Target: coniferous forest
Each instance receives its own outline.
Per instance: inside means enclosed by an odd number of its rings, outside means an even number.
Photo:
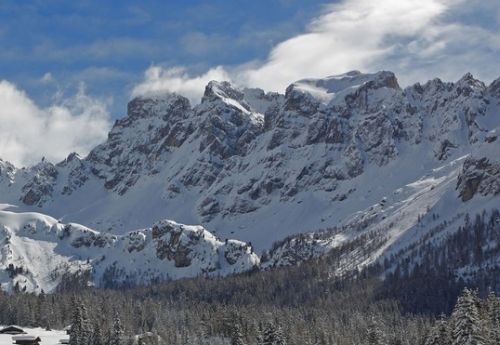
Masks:
[[[446,261],[462,257],[465,264],[471,260],[480,266],[489,258],[492,250],[491,241],[498,233],[498,211],[489,215],[478,215],[472,222],[468,216],[463,227],[436,246],[424,245],[418,254],[427,264],[409,267],[407,260],[397,261],[397,255],[384,263],[338,277],[331,274],[331,268],[337,257],[331,254],[293,266],[247,273],[221,278],[197,278],[158,283],[141,287],[96,289],[80,287],[84,283],[73,277],[55,294],[0,293],[0,324],[13,324],[59,329],[71,325],[71,345],[116,345],[133,343],[134,336],[141,335],[138,342],[146,344],[310,344],[333,345],[416,344],[429,345],[448,344],[459,345],[464,344],[491,345],[500,343],[500,299],[495,294],[498,290],[493,272],[498,268],[492,266],[466,279],[453,276],[453,265],[439,265],[443,257],[436,253],[447,253]],[[489,244],[489,250],[482,250],[485,244]],[[385,270],[395,265],[395,270]],[[412,253],[408,248],[403,252]]]

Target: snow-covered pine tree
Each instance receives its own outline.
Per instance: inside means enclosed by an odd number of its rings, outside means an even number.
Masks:
[[[426,340],[425,345],[451,345],[451,338],[449,330],[448,324],[442,315],[441,319],[437,320],[435,325],[431,330]]]
[[[93,331],[90,338],[89,343],[89,345],[105,345],[105,344],[102,333],[101,328],[97,322],[95,322],[93,327]]]
[[[81,326],[81,345],[88,345],[90,341],[91,335],[92,334],[91,329],[90,321],[89,321],[87,309],[83,303],[80,303]]]
[[[259,322],[257,328],[257,338],[256,336],[257,344],[259,345],[263,345],[264,341],[264,327],[262,323],[263,322]]]
[[[268,323],[265,327],[263,331],[262,340],[262,345],[275,345],[275,327],[272,323]]]
[[[498,297],[497,297],[493,307],[492,308],[492,316],[491,314],[493,330],[492,335],[492,339],[495,344],[500,344],[500,298]]]
[[[381,330],[377,321],[374,316],[372,317],[367,329],[367,345],[384,345],[385,343],[385,336],[383,332]]]
[[[70,345],[88,345],[89,341],[90,331],[89,322],[86,308],[80,300],[74,300],[73,305],[73,311],[72,322],[70,332]]]
[[[286,345],[286,340],[283,333],[281,328],[279,325],[275,325],[272,323],[268,323],[263,332],[262,341],[261,345]]]
[[[485,341],[482,327],[482,323],[479,315],[477,294],[466,288],[458,299],[457,303],[452,314],[452,345],[486,345],[486,341]]]
[[[286,345],[286,339],[283,333],[282,329],[278,324],[277,327],[275,329],[275,345]]]
[[[124,332],[121,323],[118,313],[115,313],[112,329],[109,341],[109,345],[123,345],[122,337]]]
[[[244,345],[243,337],[239,323],[235,322],[232,328],[231,337],[231,345]]]
[[[72,322],[69,334],[70,338],[69,339],[69,345],[82,345],[81,338],[81,327],[82,323],[81,318],[81,311],[80,309],[77,301],[73,301],[73,309]]]
[[[496,296],[494,292],[490,290],[487,296],[482,305],[482,313],[483,323],[485,330],[485,334],[487,338],[487,345],[496,345],[500,344],[500,299]]]

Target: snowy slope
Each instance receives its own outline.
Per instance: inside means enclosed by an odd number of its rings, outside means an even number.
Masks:
[[[125,284],[144,284],[154,280],[174,279],[184,277],[222,275],[247,271],[259,264],[259,259],[250,246],[245,243],[234,240],[221,241],[201,226],[188,226],[165,220],[159,222],[148,228],[134,231],[118,236],[107,233],[103,234],[77,224],[63,224],[48,216],[37,213],[14,213],[7,211],[0,211],[0,240],[2,244],[0,260],[0,282],[4,290],[11,291],[15,289],[21,291],[50,292],[57,288],[64,276],[68,277],[79,276],[82,280],[98,286],[113,286]]]
[[[456,83],[443,82],[438,79],[401,89],[394,74],[386,71],[370,74],[355,71],[322,79],[304,79],[289,86],[284,95],[253,89],[238,90],[226,82],[210,82],[201,103],[193,108],[185,97],[174,94],[145,95],[130,101],[127,116],[116,122],[105,143],[98,146],[86,158],[73,154],[58,164],[42,162],[32,167],[20,169],[0,160],[0,202],[5,210],[16,212],[39,212],[53,216],[62,222],[84,224],[105,236],[125,238],[135,229],[145,229],[165,218],[188,224],[201,224],[221,239],[235,238],[252,244],[259,253],[270,249],[272,243],[290,237],[281,248],[279,242],[267,256],[263,267],[292,263],[352,243],[372,242],[370,250],[347,255],[344,269],[367,264],[414,241],[434,226],[428,217],[439,211],[441,219],[456,219],[464,214],[498,206],[497,180],[495,163],[489,167],[483,159],[497,163],[500,121],[500,79],[487,86],[468,73]],[[161,270],[151,265],[154,275],[177,277],[176,272],[193,272],[189,270]],[[116,258],[122,255],[124,239],[116,241]],[[95,258],[94,254],[79,248],[78,256]],[[18,248],[29,248],[32,239],[27,237]],[[105,271],[92,264],[97,278]],[[50,240],[43,250],[55,250]],[[112,261],[111,257],[101,266],[108,268]],[[292,235],[312,232],[316,233],[303,236]]]
[[[500,142],[495,141],[491,143],[483,143],[471,154],[448,162],[434,169],[428,174],[385,195],[377,202],[345,219],[337,226],[326,230],[292,236],[275,244],[271,250],[263,257],[262,268],[266,268],[288,265],[340,250],[334,272],[340,275],[347,271],[358,269],[377,262],[381,263],[399,257],[396,264],[407,260],[411,262],[418,256],[419,246],[424,244],[436,247],[463,226],[467,217],[472,219],[477,215],[487,215],[500,209],[500,156],[495,153],[500,151]],[[500,256],[497,252],[495,260],[489,263],[493,267],[500,264]],[[388,184],[381,180],[379,187],[385,188]],[[471,271],[481,267],[460,267]],[[500,232],[500,224],[496,224],[496,232]]]

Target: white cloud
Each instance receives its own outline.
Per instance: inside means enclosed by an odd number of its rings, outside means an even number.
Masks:
[[[140,95],[151,94],[168,91],[184,95],[193,103],[199,102],[205,86],[212,80],[224,80],[231,81],[230,75],[220,66],[211,69],[206,73],[198,76],[192,77],[188,74],[184,68],[180,67],[165,69],[159,66],[152,66],[146,70],[144,81],[133,89],[132,94],[133,97]]]
[[[370,71],[385,69],[395,71],[403,85],[436,77],[447,79],[459,79],[467,70],[488,81],[500,75],[500,67],[497,62],[500,54],[500,36],[498,30],[462,23],[461,18],[469,12],[483,6],[481,2],[476,2],[473,10],[464,0],[345,0],[340,3],[327,6],[323,14],[311,22],[305,33],[284,41],[273,48],[265,61],[260,63],[252,62],[236,67],[217,67],[200,76],[190,77],[182,66],[166,69],[159,66],[152,66],[146,72],[143,82],[134,89],[134,95],[150,92],[170,91],[187,92],[189,97],[199,101],[206,83],[211,79],[229,79],[241,85],[258,87],[281,92],[292,82],[307,77],[322,77],[355,69]],[[489,10],[500,10],[500,2],[486,4]]]
[[[45,83],[49,83],[53,81],[54,81],[54,79],[51,73],[49,72],[46,73],[42,76],[40,80],[41,82],[47,84]]]
[[[19,166],[32,164],[44,157],[49,160],[56,162],[62,159],[69,153],[75,151],[81,154],[85,154],[98,143],[104,140],[110,127],[109,116],[106,103],[87,96],[83,86],[79,88],[78,92],[72,97],[47,108],[40,108],[23,92],[10,82],[3,80],[0,84],[0,129],[0,157]]]
[[[251,86],[261,83],[274,90],[283,90],[290,82],[306,77],[323,77],[327,75],[342,73],[354,69],[366,70],[370,68],[373,61],[380,59],[389,54],[395,49],[394,45],[385,42],[392,35],[401,37],[415,35],[431,23],[432,19],[443,13],[445,7],[435,0],[385,0],[381,1],[351,0],[340,4],[332,5],[327,8],[327,13],[316,19],[310,26],[309,32],[285,41],[273,49],[267,62],[261,67],[254,70],[248,70],[243,73],[243,79]]]

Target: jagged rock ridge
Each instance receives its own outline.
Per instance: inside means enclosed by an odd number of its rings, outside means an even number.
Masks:
[[[132,231],[122,235],[98,232],[77,224],[63,224],[48,216],[36,213],[16,213],[0,211],[0,239],[2,243],[0,261],[0,281],[2,289],[9,291],[50,292],[56,290],[60,284],[68,284],[68,280],[78,279],[80,284],[86,283],[98,286],[114,286],[144,284],[154,281],[199,276],[217,276],[247,271],[259,265],[259,259],[249,244],[235,240],[222,241],[201,226],[189,226],[166,220],[159,221],[149,228]]]
[[[314,234],[288,243],[287,251],[276,248],[275,253],[296,252],[289,262],[295,262],[357,239],[356,233],[370,232],[381,233],[384,241],[373,247],[374,255],[355,261],[363,265],[392,246],[424,215],[448,203],[463,211],[497,202],[498,150],[497,134],[500,123],[500,81],[496,80],[488,86],[468,74],[455,83],[433,80],[401,89],[393,73],[386,71],[370,74],[353,71],[343,75],[297,81],[287,88],[285,94],[267,93],[258,89],[238,89],[225,82],[210,82],[199,105],[192,106],[185,97],[175,94],[144,95],[130,101],[127,116],[115,122],[107,141],[97,147],[85,158],[74,154],[58,164],[42,162],[33,167],[19,169],[6,162],[0,162],[0,190],[3,203],[17,206],[20,211],[40,211],[60,218],[65,222],[77,222],[104,232],[122,234],[137,228],[142,228],[166,218],[189,224],[202,224],[222,238],[237,238],[253,243],[258,251],[270,248],[272,242],[294,234],[322,228],[342,230],[338,233],[318,239]],[[313,250],[299,249],[298,243],[313,243]],[[285,262],[274,255],[270,262]],[[494,152],[484,160],[484,150]]]

